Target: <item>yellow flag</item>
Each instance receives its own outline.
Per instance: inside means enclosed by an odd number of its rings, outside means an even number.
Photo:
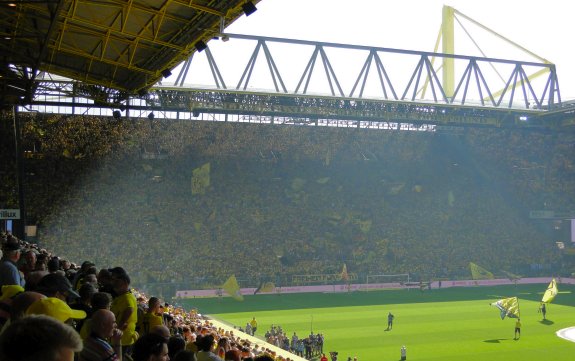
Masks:
[[[494,275],[490,272],[474,263],[470,262],[469,264],[471,272],[472,277],[474,280],[489,279],[494,279]]]
[[[544,294],[541,302],[545,303],[549,303],[553,301],[558,292],[557,284],[555,279],[553,278]]]
[[[236,300],[241,301],[243,301],[243,295],[241,294],[239,285],[235,276],[236,275],[231,275],[228,279],[222,286],[223,290],[229,295]]]
[[[341,280],[347,282],[349,281],[349,275],[347,271],[347,267],[345,263],[344,262],[341,274]]]
[[[193,195],[198,194],[205,194],[210,185],[210,163],[207,163],[193,170],[192,174],[191,187]]]
[[[275,284],[272,282],[262,282],[260,286],[258,287],[254,293],[254,294],[261,293],[269,293],[274,291],[275,289]]]
[[[517,297],[512,297],[510,298],[506,298],[490,304],[500,309],[500,316],[503,320],[506,316],[512,318],[520,318],[519,303]]]

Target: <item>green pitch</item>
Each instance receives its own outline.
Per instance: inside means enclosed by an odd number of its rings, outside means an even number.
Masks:
[[[396,290],[334,294],[284,294],[247,296],[242,303],[227,297],[219,299],[190,299],[179,302],[186,308],[196,307],[200,312],[234,325],[243,326],[255,316],[259,323],[258,332],[260,336],[273,324],[280,325],[289,336],[295,331],[301,338],[311,332],[325,334],[324,352],[339,351],[339,361],[355,356],[361,361],[372,361],[399,360],[401,345],[407,346],[407,360],[524,361],[575,360],[575,343],[564,340],[554,334],[558,330],[575,325],[575,286],[559,285],[559,295],[548,308],[547,321],[542,321],[542,315],[538,312],[539,302],[547,285],[521,285],[492,287],[454,288],[421,292],[417,290]],[[514,296],[519,297],[522,325],[522,334],[520,340],[514,341],[515,319],[500,319],[499,310],[489,304],[501,298]],[[393,330],[386,332],[387,314],[390,310],[395,316]]]

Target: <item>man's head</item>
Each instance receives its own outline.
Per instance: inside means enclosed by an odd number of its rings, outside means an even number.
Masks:
[[[94,287],[98,287],[98,282],[96,274],[86,274],[84,277],[84,284],[90,284]]]
[[[50,273],[54,273],[60,269],[60,261],[58,257],[51,257],[53,258],[49,259],[47,266],[48,270]]]
[[[61,259],[60,262],[60,268],[65,271],[68,271],[70,269],[71,265],[70,261],[69,261],[65,259]]]
[[[93,313],[91,323],[92,331],[102,338],[105,339],[112,337],[114,328],[117,327],[114,313],[108,310],[100,309]]]
[[[78,291],[79,295],[80,295],[80,299],[82,303],[89,304],[91,303],[91,299],[96,292],[96,290],[93,285],[89,283],[86,283],[82,285]]]
[[[21,318],[24,317],[26,311],[32,303],[47,297],[42,294],[36,292],[28,291],[19,294],[13,298],[10,313],[10,319],[12,323]]]
[[[72,296],[77,298],[81,296],[73,289],[71,284],[69,280],[64,276],[60,274],[56,273],[50,273],[52,274],[45,275],[40,281],[37,286],[37,291],[44,294],[48,297],[55,297],[65,301],[68,296]]]
[[[112,281],[112,285],[115,292],[119,294],[124,293],[129,290],[130,281],[131,281],[129,276],[125,270],[121,267],[116,267],[108,270],[111,274]]]
[[[169,339],[170,335],[170,331],[168,327],[164,325],[157,325],[153,327],[152,328],[149,333],[158,335],[162,337],[167,341]]]
[[[112,282],[111,272],[107,269],[102,269],[98,272],[97,277],[98,283],[102,286],[110,285]]]
[[[94,293],[91,299],[91,305],[94,310],[101,309],[110,309],[110,306],[112,301],[112,297],[109,293],[103,292],[98,292]]]
[[[204,351],[206,352],[211,350],[215,342],[214,337],[212,334],[208,334],[197,338],[196,343],[197,346],[199,351]]]
[[[92,262],[90,261],[84,261],[81,265],[80,270],[82,273],[86,272],[88,268],[95,266],[96,265]]]
[[[156,297],[150,297],[150,298],[148,301],[148,312],[151,313],[158,313],[160,310],[161,303],[159,299]]]
[[[74,358],[74,352],[79,352],[82,348],[82,342],[78,333],[71,327],[50,317],[41,315],[36,315],[23,318],[9,325],[0,338],[0,360],[21,361],[35,360],[52,361],[72,361]]]
[[[36,251],[32,250],[27,250],[24,254],[24,259],[29,269],[34,269],[34,268],[36,264]]]
[[[6,240],[2,245],[2,251],[5,258],[9,259],[14,262],[16,262],[19,260],[21,253],[21,245],[19,240],[13,236],[9,235]]]

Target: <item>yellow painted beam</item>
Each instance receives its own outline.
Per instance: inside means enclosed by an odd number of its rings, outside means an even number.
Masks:
[[[454,43],[454,8],[444,5],[442,13],[442,29],[441,33],[442,39],[442,53],[447,54],[455,54]],[[454,58],[444,57],[443,60],[443,86],[445,93],[448,98],[452,97],[454,93]]]

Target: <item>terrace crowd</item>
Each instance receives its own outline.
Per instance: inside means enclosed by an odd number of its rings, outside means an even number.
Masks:
[[[79,266],[31,243],[19,240],[10,234],[1,234],[2,258],[0,265],[0,359],[7,361],[43,360],[50,361],[68,360],[93,361],[115,360],[154,361],[181,360],[233,360],[286,361],[291,359],[278,354],[269,348],[261,347],[246,338],[243,333],[226,330],[215,325],[195,310],[190,311],[162,302],[158,297],[150,297],[130,287],[131,279],[125,268],[119,267],[98,269],[92,261],[85,261]]]
[[[358,130],[152,120],[114,121],[105,118],[23,115],[24,146],[32,152],[26,160],[26,200],[30,220],[38,225],[38,242],[71,259],[86,257],[109,268],[119,263],[132,270],[132,280],[144,288],[154,284],[171,292],[181,284],[216,288],[233,273],[246,286],[256,286],[265,280],[290,285],[292,275],[339,273],[344,262],[355,275],[411,273],[413,279],[462,278],[469,277],[468,262],[475,262],[492,271],[528,275],[540,272],[573,273],[573,264],[555,261],[562,258],[554,243],[557,234],[551,225],[529,220],[529,210],[571,210],[575,192],[575,170],[572,156],[574,135],[482,129],[469,129],[457,134]],[[199,193],[192,193],[193,170],[210,163],[209,184]],[[5,199],[7,209],[18,197],[6,191],[15,199]],[[157,259],[140,268],[143,260]],[[242,262],[227,262],[234,257]],[[3,187],[11,183],[7,176]]]

